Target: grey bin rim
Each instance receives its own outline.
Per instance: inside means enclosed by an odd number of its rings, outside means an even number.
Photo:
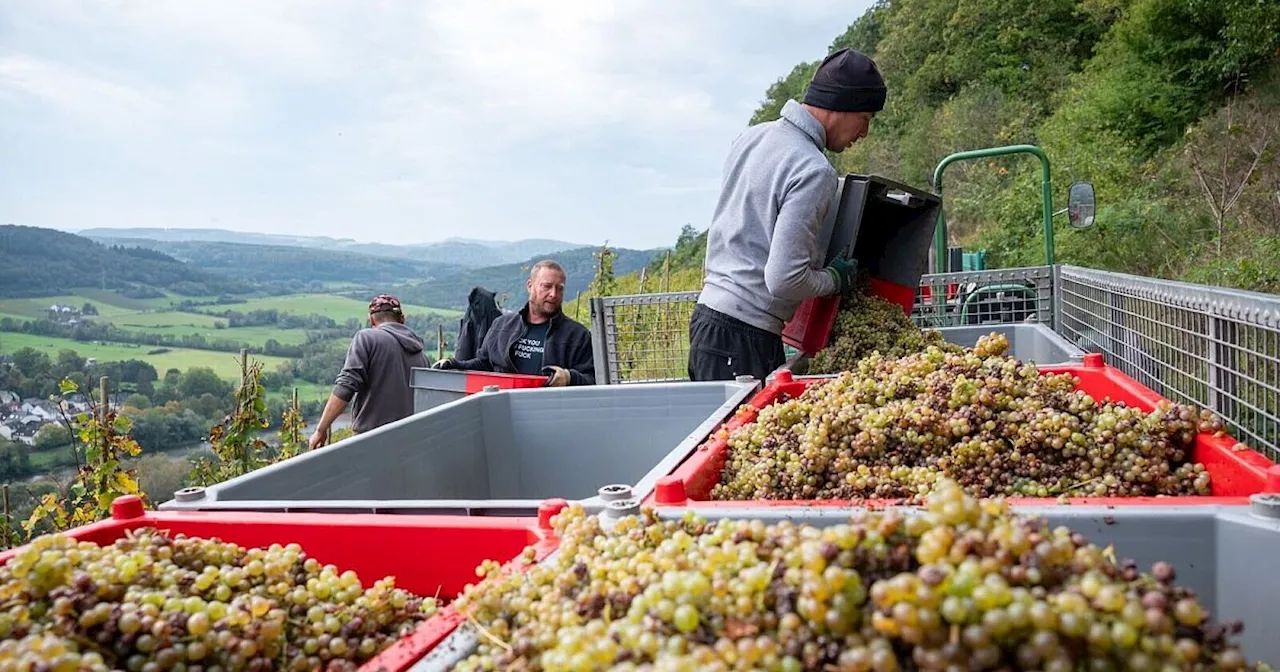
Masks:
[[[303,458],[310,454],[342,447],[340,443],[326,446],[205,488],[197,500],[186,500],[176,497],[160,504],[159,510],[211,510],[230,511],[380,513],[537,516],[537,507],[546,499],[496,500],[447,499],[415,500],[241,500],[219,501],[218,491],[262,474],[288,467],[291,461]],[[760,388],[760,381],[753,380],[749,383],[731,381],[634,383],[621,388],[657,388],[677,386],[686,390],[692,385],[726,390],[726,400],[645,473],[638,482],[630,486],[630,496],[642,502],[656,489],[657,481],[670,473],[691,454],[714,429],[725,421]],[[364,433],[362,437],[375,435],[414,421],[421,413],[434,413],[457,404],[480,403],[485,399],[500,395],[551,394],[578,394],[585,387],[507,389],[480,395],[471,395],[433,407]],[[606,503],[599,495],[574,501],[593,511],[603,509]]]

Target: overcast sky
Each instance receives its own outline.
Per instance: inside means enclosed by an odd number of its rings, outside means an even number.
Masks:
[[[203,227],[400,242],[426,242],[454,236],[499,240],[539,237],[634,247],[669,246],[684,223],[707,228],[726,150],[772,83],[800,61],[821,58],[830,44],[871,0],[504,0],[449,1],[331,0],[5,0],[0,3],[0,222],[74,230],[95,227]]]

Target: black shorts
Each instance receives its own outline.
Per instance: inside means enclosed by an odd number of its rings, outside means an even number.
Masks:
[[[714,310],[702,304],[697,304],[694,309],[689,328],[690,344],[688,372],[691,381],[708,381],[731,380],[740,375],[750,375],[762,381],[786,362],[782,337]]]

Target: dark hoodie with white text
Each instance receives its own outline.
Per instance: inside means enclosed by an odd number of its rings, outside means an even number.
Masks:
[[[395,321],[372,328],[362,329],[353,337],[343,368],[337,377],[333,391],[336,396],[351,404],[352,428],[357,434],[414,414],[413,395],[410,385],[411,368],[427,368],[423,339],[407,326]]]

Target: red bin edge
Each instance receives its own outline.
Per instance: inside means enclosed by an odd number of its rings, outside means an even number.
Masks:
[[[901,504],[902,500],[878,499],[852,500],[712,500],[707,498],[712,487],[719,483],[728,451],[727,434],[755,419],[759,409],[788,397],[796,396],[809,386],[823,382],[830,377],[794,378],[790,371],[778,371],[776,377],[715,431],[681,464],[669,475],[658,480],[654,492],[644,500],[644,505],[655,508],[696,506],[702,508],[789,507],[847,508],[852,507],[877,508]],[[1200,433],[1194,445],[1192,459],[1204,465],[1210,476],[1214,495],[1175,497],[1067,497],[1065,504],[1120,507],[1147,505],[1248,505],[1250,495],[1262,492],[1280,492],[1280,466],[1253,449],[1235,450],[1239,443],[1231,437]],[[1079,379],[1078,387],[1100,401],[1122,402],[1149,412],[1165,398],[1121,371],[1103,363],[1101,355],[1094,353],[1085,355],[1084,363],[1038,367],[1041,375],[1070,373]],[[1064,504],[1061,498],[1007,497],[1011,505],[1040,506]]]
[[[466,371],[465,378],[465,392],[469,395],[483,391],[486,386],[496,386],[501,389],[523,389],[544,387],[548,380],[546,376],[470,371]]]
[[[841,300],[839,295],[809,298],[801,302],[791,320],[784,325],[782,336],[784,343],[795,348],[805,355],[814,355],[828,345],[833,331]],[[913,310],[917,289],[876,278],[870,278],[869,293],[873,296],[881,297],[900,306],[909,317]]]
[[[526,547],[533,546],[536,562],[546,558],[558,545],[548,519],[568,504],[563,500],[549,500],[540,507],[538,518],[405,515],[174,511],[144,511],[139,497],[127,495],[114,501],[112,517],[61,533],[81,541],[108,545],[132,530],[151,527],[174,534],[217,539],[249,548],[296,543],[321,563],[356,572],[365,588],[385,576],[395,576],[397,586],[427,598],[439,594],[454,599],[468,584],[479,582],[474,570],[485,559],[499,560],[504,572],[523,571],[529,566],[513,564]],[[405,672],[466,620],[448,603],[411,632],[359,667],[362,672]],[[5,564],[26,546],[0,552],[0,565]]]

